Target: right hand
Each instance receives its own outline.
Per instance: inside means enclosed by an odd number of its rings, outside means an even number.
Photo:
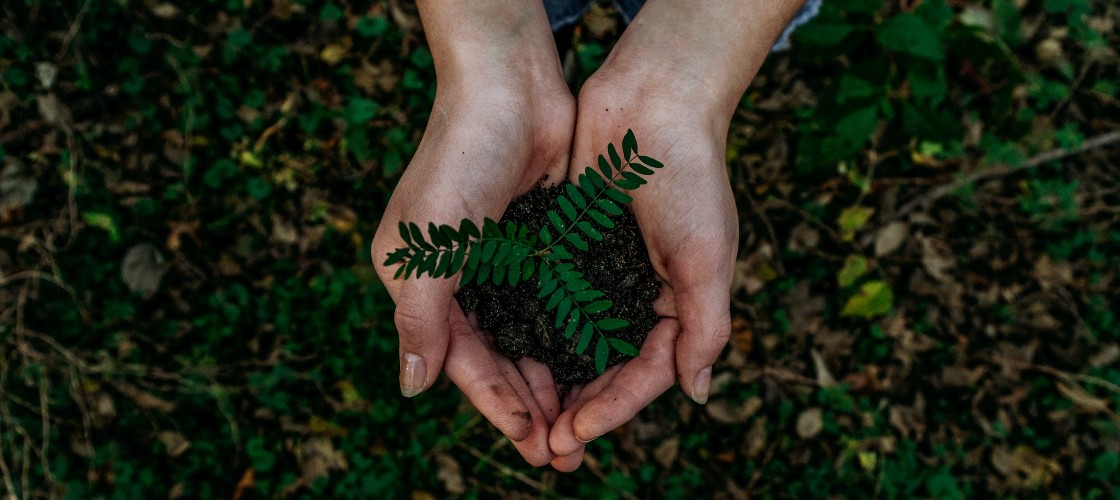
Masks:
[[[576,104],[557,74],[557,81],[535,86],[502,83],[501,78],[441,78],[431,116],[420,145],[392,195],[372,243],[373,265],[396,305],[395,320],[400,339],[400,391],[409,398],[431,387],[442,369],[485,417],[510,439],[528,462],[538,467],[555,458],[548,446],[548,433],[560,410],[557,392],[548,368],[530,358],[515,363],[491,349],[489,340],[466,317],[454,298],[458,278],[436,279],[429,277],[393,280],[396,267],[382,266],[389,252],[404,245],[398,233],[398,221],[415,222],[425,228],[428,222],[456,226],[466,217],[481,226],[484,217],[499,219],[511,200],[546,179],[550,184],[560,182],[566,175]]]

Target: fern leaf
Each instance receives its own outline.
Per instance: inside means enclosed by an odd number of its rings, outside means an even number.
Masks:
[[[451,245],[451,241],[439,229],[434,223],[430,222],[428,224],[428,236],[433,245],[437,247],[447,247]]]
[[[443,252],[439,256],[438,262],[431,274],[434,277],[441,277],[445,275],[451,263],[454,253],[452,252]]]
[[[602,291],[591,289],[586,289],[573,293],[573,298],[579,302],[586,302],[603,297],[605,295]],[[585,311],[589,313],[602,312],[600,311],[590,311],[585,308]]]
[[[639,160],[644,164],[650,167],[657,169],[663,168],[664,166],[662,163],[653,158],[646,156],[639,156]]]
[[[637,184],[639,186],[646,184],[648,181],[636,174],[632,172],[622,172],[623,178]]]
[[[551,234],[547,227],[542,227],[539,233],[539,237],[541,242],[546,245],[551,245],[553,238]]]
[[[623,354],[634,357],[639,356],[639,350],[634,346],[618,338],[607,338],[608,341],[611,347]]]
[[[523,260],[520,281],[528,281],[532,276],[535,269],[535,259],[528,258]]]
[[[556,308],[563,299],[565,294],[563,288],[558,288],[551,296],[546,304],[546,309],[551,311],[556,309]]]
[[[643,164],[636,162],[630,162],[630,168],[634,171],[642,175],[648,176],[653,174],[654,172]]]
[[[564,335],[566,339],[571,339],[575,332],[578,326],[577,322],[573,321],[569,321],[565,327],[564,331]]]
[[[601,374],[605,371],[608,359],[609,351],[609,344],[605,341],[605,337],[599,337],[595,349],[595,361],[596,371]]]
[[[631,158],[631,154],[637,154],[638,148],[636,140],[632,130],[628,129],[622,141],[623,154],[627,159]]]
[[[613,303],[609,300],[599,300],[590,304],[583,308],[585,313],[592,314],[596,314],[601,313],[606,311],[612,307]]]
[[[606,159],[603,155],[598,155],[598,166],[603,178],[606,179],[610,179],[612,176],[612,172],[609,164]]]
[[[431,251],[435,250],[435,248],[425,240],[419,226],[414,223],[409,223],[409,230],[412,236],[413,242],[416,245],[420,248]]]
[[[580,338],[577,344],[576,353],[582,355],[590,345],[592,339],[595,337],[592,323],[588,322],[583,325],[580,334]]]
[[[492,283],[496,285],[500,285],[505,277],[507,267],[496,262],[492,272]]]
[[[589,217],[601,226],[607,229],[611,229],[615,227],[615,223],[607,216],[601,212],[594,210],[589,210],[588,213]]]
[[[617,318],[608,318],[597,321],[595,325],[597,329],[604,331],[611,331],[623,328],[629,325],[629,322],[623,319]]]
[[[564,236],[570,243],[578,249],[582,251],[587,251],[589,247],[587,243],[576,233],[569,233]]]
[[[411,234],[410,236],[408,226],[402,221],[398,223],[398,227],[401,239],[404,241],[405,245],[411,247],[412,243]]]
[[[573,303],[571,300],[566,297],[561,301],[557,309],[554,322],[554,328],[560,328],[571,310]]]
[[[559,233],[562,234],[566,231],[567,227],[566,223],[565,223],[555,211],[551,210],[547,212],[548,218]]]
[[[612,188],[608,188],[603,192],[610,198],[617,203],[622,204],[627,204],[631,203],[633,199],[628,195],[618,190]]]
[[[608,144],[608,154],[610,158],[611,163],[614,167],[616,171],[621,171],[624,167],[621,159],[618,152],[613,143]]]
[[[593,240],[598,241],[603,241],[603,234],[593,227],[589,222],[580,220],[577,224],[577,227],[586,235]]]
[[[449,278],[461,269],[463,265],[466,252],[468,247],[465,242],[459,244],[453,255],[448,268],[444,277]]]
[[[577,208],[581,210],[587,208],[587,201],[576,185],[566,183],[565,188],[568,197],[575,206]]]
[[[623,211],[613,200],[607,199],[600,199],[596,201],[596,205],[605,212],[612,216],[622,215]]]
[[[446,246],[450,246],[459,241],[459,236],[457,231],[452,227],[448,225],[444,224],[439,226],[439,231],[444,237],[448,242]]]
[[[565,196],[561,195],[556,199],[559,205],[564,214],[568,219],[570,221],[575,221],[577,218],[577,212],[571,201]]]
[[[579,175],[577,179],[580,188],[586,196],[594,198],[596,190],[595,186],[593,182],[587,173]],[[590,167],[586,170],[590,171]]]
[[[464,218],[460,223],[460,227],[459,231],[460,241],[467,241],[471,239],[476,239],[480,237],[480,233],[478,228],[473,221]]]

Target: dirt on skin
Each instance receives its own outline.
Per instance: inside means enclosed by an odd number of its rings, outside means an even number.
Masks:
[[[464,311],[476,311],[479,327],[491,333],[495,349],[515,361],[527,356],[548,365],[557,384],[581,384],[591,381],[598,375],[594,366],[594,350],[596,338],[582,355],[576,353],[579,331],[570,339],[565,338],[562,330],[553,329],[555,314],[545,308],[545,299],[537,299],[537,280],[533,278],[515,286],[473,283],[462,288],[456,296]],[[607,317],[623,318],[630,323],[627,327],[606,333],[639,348],[658,319],[651,302],[658,296],[660,285],[651,264],[633,214],[627,208],[622,215],[612,218],[617,227],[609,230],[603,229],[604,241],[588,240],[589,250],[585,253],[574,250],[572,261],[592,287],[603,292],[614,304],[608,311],[592,316],[593,321]],[[555,201],[563,187],[537,188],[512,202],[501,220],[526,224],[535,235],[541,227],[548,224],[547,210],[560,210]],[[624,361],[630,357],[611,349],[608,366]]]

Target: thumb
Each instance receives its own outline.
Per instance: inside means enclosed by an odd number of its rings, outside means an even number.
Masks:
[[[455,281],[451,279],[434,279],[428,277],[402,281],[397,291],[394,318],[400,341],[400,388],[404,397],[412,397],[429,388],[438,376],[444,362],[448,345],[450,303],[453,299]]]
[[[670,268],[670,274],[681,331],[677,344],[676,361],[680,386],[698,404],[706,403],[710,388],[712,366],[729,339],[731,330],[730,305],[730,287],[733,268],[724,254],[710,247],[694,252],[685,250],[684,255],[690,255],[688,269]]]

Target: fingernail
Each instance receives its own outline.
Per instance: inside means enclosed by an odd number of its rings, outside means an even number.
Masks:
[[[695,377],[692,390],[692,399],[699,404],[704,404],[707,402],[709,395],[711,379],[711,365],[701,370]]]
[[[401,392],[404,397],[412,397],[420,393],[424,389],[426,374],[426,368],[424,360],[418,355],[411,353],[404,353],[402,357],[402,368],[400,379]]]
[[[594,437],[587,440],[584,440],[576,436],[577,441],[578,441],[585,444],[588,443],[589,443],[595,439]]]

